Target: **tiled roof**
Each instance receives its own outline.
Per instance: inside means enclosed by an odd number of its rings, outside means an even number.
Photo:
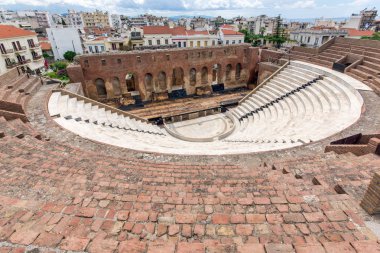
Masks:
[[[223,29],[222,32],[224,35],[245,35],[242,33],[231,30],[227,30]]]
[[[50,42],[40,42],[41,49],[44,51],[47,51],[52,49]]]
[[[208,31],[203,31],[187,30],[183,27],[179,27],[171,28],[167,26],[147,26],[143,28],[144,32],[144,34],[169,34],[179,36],[184,35],[182,36],[199,35],[209,35]]]
[[[32,31],[25,30],[15,27],[11,25],[0,25],[0,39],[4,39],[16,37],[32,36],[36,36],[36,33]]]
[[[348,29],[347,29],[349,37],[350,36],[372,36],[374,33],[374,31],[364,30]]]
[[[171,29],[167,26],[147,26],[143,27],[144,34],[171,34]]]
[[[174,35],[182,35],[186,36],[197,35],[209,35],[208,31],[203,31],[187,30],[183,27],[176,27],[172,29],[170,29],[171,34]]]

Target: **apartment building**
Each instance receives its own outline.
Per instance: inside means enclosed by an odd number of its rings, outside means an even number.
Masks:
[[[97,10],[94,12],[85,12],[81,13],[81,19],[82,17],[84,27],[110,27],[110,23],[109,14],[108,12],[105,12]]]
[[[224,25],[220,27],[218,32],[218,36],[220,43],[224,45],[228,45],[239,44],[244,43],[244,34],[237,31],[237,28],[234,26],[228,25]]]
[[[82,42],[77,28],[68,27],[62,28],[64,27],[58,28],[50,28],[46,29],[46,32],[51,45],[55,60],[60,60],[64,59],[64,53],[68,51],[72,51],[78,54],[83,54]]]
[[[299,44],[304,45],[311,47],[319,47],[330,39],[334,37],[347,37],[348,33],[347,30],[338,30],[333,28],[329,28],[313,27],[315,28],[308,29],[304,29],[292,31],[290,33],[290,39],[293,40],[297,41]]]
[[[0,25],[0,57],[2,58],[0,61],[0,75],[8,71],[13,68],[17,67],[24,71],[28,71],[32,73],[39,73],[43,71],[44,65],[44,59],[42,56],[42,51],[37,39],[37,36],[35,32],[25,30],[9,25]]]
[[[68,12],[66,18],[68,22],[67,26],[68,25],[75,28],[83,28],[83,22],[82,18],[81,13],[74,10],[68,10]]]

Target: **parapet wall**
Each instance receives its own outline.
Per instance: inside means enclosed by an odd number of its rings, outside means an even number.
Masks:
[[[185,89],[187,94],[195,94],[197,88],[219,83],[223,83],[227,89],[246,85],[258,62],[258,48],[254,48],[247,44],[187,49],[175,49],[136,51],[100,54],[82,55],[77,58],[78,63],[68,67],[68,73],[72,82],[81,82],[85,95],[95,100],[108,99],[139,94],[143,100],[150,100],[156,94],[169,93],[177,89]]]

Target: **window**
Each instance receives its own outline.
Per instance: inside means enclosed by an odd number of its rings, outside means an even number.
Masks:
[[[183,42],[183,47],[187,48],[186,47],[187,45],[186,46],[186,42]]]
[[[239,40],[239,44],[243,43],[242,42],[242,40]]]
[[[235,40],[232,40],[232,44],[235,44]]]
[[[92,54],[93,53],[93,49],[92,46],[89,46],[89,50]]]
[[[12,64],[11,60],[8,58],[6,58],[5,61],[7,66],[11,66]]]
[[[204,46],[207,47],[208,45],[208,41],[204,41]]]
[[[6,48],[5,50],[4,44],[1,43],[0,45],[0,49],[1,53],[5,54],[6,52]]]
[[[178,42],[178,47],[181,47],[181,42]]]
[[[311,37],[308,37],[307,43],[310,43]]]
[[[21,50],[22,50],[22,49],[21,45],[19,41],[16,41],[18,49]]]
[[[15,42],[12,42],[13,49],[16,51],[18,51],[18,50],[17,46]]]
[[[160,40],[157,40],[157,45],[160,45]]]
[[[98,53],[99,53],[99,51],[98,46],[95,46],[95,52]]]
[[[229,40],[226,40],[226,44],[228,45],[229,44]]]
[[[101,52],[105,51],[104,46],[101,46]]]
[[[201,42],[199,41],[197,41],[197,47],[200,47],[201,46]]]
[[[148,45],[151,46],[152,44],[152,40],[148,40]]]
[[[28,39],[27,42],[30,48],[33,48],[34,47],[34,43],[33,39]]]
[[[102,59],[101,62],[104,67],[106,64],[106,60],[104,59]]]
[[[215,46],[215,40],[212,41],[212,46]]]
[[[169,44],[169,40],[167,39],[165,39],[165,44],[168,45]]]
[[[193,41],[190,41],[190,47],[194,47],[194,45]]]

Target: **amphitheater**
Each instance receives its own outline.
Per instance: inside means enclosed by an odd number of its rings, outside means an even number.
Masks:
[[[0,233],[0,252],[150,252],[208,252],[256,253],[295,252],[380,252],[380,220],[378,214],[380,207],[380,102],[380,43],[371,41],[336,38],[315,49],[295,47],[288,54],[255,48],[248,45],[235,45],[193,49],[179,49],[88,55],[79,56],[67,69],[73,83],[64,88],[45,79],[21,73],[14,69],[0,77]],[[113,105],[120,100],[132,101],[127,110],[116,109]]]

